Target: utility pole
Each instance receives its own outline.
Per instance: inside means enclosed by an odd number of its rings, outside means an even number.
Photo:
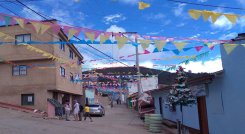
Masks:
[[[141,75],[140,71],[139,62],[139,58],[138,45],[134,46],[136,47],[136,65],[135,66],[137,70],[137,79],[138,77],[137,83],[138,95],[137,99],[138,97],[137,104],[137,108],[138,106],[138,101],[141,96],[141,80],[140,73]],[[122,34],[125,38],[126,36],[123,34],[135,34],[136,36],[137,32],[123,32]],[[137,38],[135,36],[135,42],[136,44],[137,42]],[[129,39],[131,42],[134,42],[134,41],[133,41],[130,39]]]

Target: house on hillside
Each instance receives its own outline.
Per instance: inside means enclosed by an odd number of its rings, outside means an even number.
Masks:
[[[33,28],[32,24],[26,23],[24,29],[17,25],[1,26],[0,31],[12,38],[0,38],[0,42],[15,42],[12,44],[2,44],[0,50],[0,71],[0,102],[37,109],[49,112],[51,106],[47,100],[53,99],[62,105],[65,101],[69,101],[71,105],[74,100],[82,101],[83,91],[81,83],[74,83],[73,81],[75,77],[81,77],[81,65],[83,57],[73,44],[63,44],[63,43],[55,45],[44,44],[36,45],[29,45],[34,47],[39,51],[44,51],[67,61],[67,63],[74,63],[72,67],[57,61],[44,54],[34,51],[28,50],[26,45],[21,45],[21,43],[25,43],[31,41],[49,42],[60,41],[66,42],[68,39],[64,32],[60,30],[57,35],[52,29],[48,29],[45,34],[37,34]],[[52,23],[56,23],[56,21],[51,19]],[[45,21],[45,23],[49,23],[51,21]],[[54,113],[52,110],[50,113]]]

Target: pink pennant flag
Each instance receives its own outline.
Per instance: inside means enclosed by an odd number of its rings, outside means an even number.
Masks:
[[[60,32],[61,28],[59,25],[55,24],[54,24],[51,26],[54,33],[54,34],[58,34]]]
[[[204,46],[196,46],[195,49],[199,52],[203,47]]]
[[[210,47],[210,50],[213,50],[214,48],[214,46]]]
[[[150,52],[148,50],[144,50],[144,54],[149,54]]]

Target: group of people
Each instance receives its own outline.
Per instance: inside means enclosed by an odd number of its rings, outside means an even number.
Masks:
[[[85,108],[82,108],[84,107],[80,104],[79,104],[77,100],[74,100],[73,113],[75,120],[76,121],[82,121],[82,115],[84,115],[84,119],[85,121],[87,117],[89,117],[91,122],[93,122],[93,121],[89,113],[90,111],[88,104],[85,105]],[[66,121],[70,121],[69,118],[69,117],[71,113],[71,108],[68,101],[67,101],[64,106],[65,110]]]

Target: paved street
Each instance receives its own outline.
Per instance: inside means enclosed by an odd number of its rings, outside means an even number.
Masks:
[[[116,105],[112,108],[106,107],[106,116],[102,117],[93,117],[94,122],[90,122],[89,120],[80,122],[51,119],[45,119],[34,117],[32,115],[21,112],[5,109],[0,108],[0,134],[44,134],[42,133],[51,134],[90,134],[150,134],[143,127],[143,122],[136,117],[137,114],[132,111],[128,109],[123,105]],[[165,130],[164,134],[172,134]]]

